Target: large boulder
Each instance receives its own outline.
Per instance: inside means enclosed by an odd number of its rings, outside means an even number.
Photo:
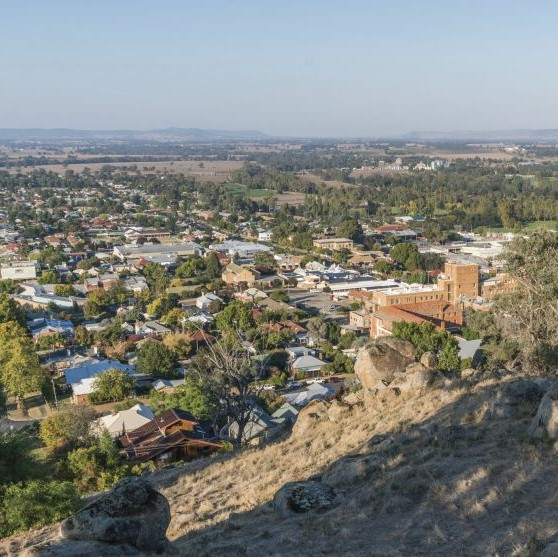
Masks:
[[[545,390],[536,382],[531,380],[520,379],[506,383],[499,389],[491,406],[490,413],[493,418],[512,418],[534,414],[544,394]]]
[[[546,435],[553,440],[558,439],[558,389],[552,389],[544,395],[539,405],[537,412],[530,425],[529,430],[529,434],[534,437],[542,437]]]
[[[358,481],[362,481],[368,478],[373,474],[381,469],[381,463],[379,459],[376,455],[363,455],[359,454],[342,458],[334,462],[324,473],[322,478],[322,482],[330,486],[335,488],[352,484]]]
[[[415,362],[406,367],[405,378],[406,379],[405,384],[408,389],[415,390],[426,388],[431,385],[435,376],[433,367],[425,367],[425,365],[420,362]]]
[[[166,532],[171,518],[169,505],[165,497],[158,492],[147,482],[140,478],[124,478],[109,492],[87,505],[76,514],[64,520],[61,525],[61,537],[72,540],[86,540],[128,545],[141,550],[150,551],[161,551],[167,546]]]
[[[392,337],[382,337],[360,350],[355,365],[355,373],[364,389],[371,390],[380,387],[389,385],[397,375],[405,372],[407,366],[415,361],[416,350],[410,342]]]
[[[291,482],[286,484],[279,489],[274,497],[273,503],[275,512],[282,515],[287,515],[293,513],[304,513],[309,511],[326,509],[332,505],[335,499],[335,493],[331,487],[321,482],[312,480],[307,481]]]

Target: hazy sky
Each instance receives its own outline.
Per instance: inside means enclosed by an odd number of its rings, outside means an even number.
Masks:
[[[499,0],[121,0],[5,0],[0,13],[0,127],[65,127],[89,129],[142,129],[172,126],[231,129],[257,129],[271,134],[310,136],[374,136],[418,130],[475,130],[526,128],[558,128],[558,1]]]

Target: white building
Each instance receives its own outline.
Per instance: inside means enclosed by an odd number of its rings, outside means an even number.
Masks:
[[[231,240],[218,244],[210,244],[209,249],[216,252],[226,253],[230,256],[238,255],[241,258],[245,258],[249,259],[254,257],[258,253],[271,251],[270,247],[262,244],[232,240]]]
[[[3,280],[7,279],[18,280],[31,280],[37,278],[37,267],[35,261],[12,261],[12,262],[3,264],[0,270],[0,275]]]

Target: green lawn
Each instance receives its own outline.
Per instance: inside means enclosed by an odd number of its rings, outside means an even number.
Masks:
[[[229,192],[239,196],[244,196],[252,198],[266,197],[275,194],[272,190],[256,188],[249,188],[244,185],[236,183],[225,184],[225,189]]]
[[[526,230],[532,230],[538,228],[543,228],[547,229],[558,230],[558,222],[553,220],[551,221],[536,221],[529,223],[523,227]]]

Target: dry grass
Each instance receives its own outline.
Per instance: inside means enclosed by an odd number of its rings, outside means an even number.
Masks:
[[[229,180],[232,172],[241,168],[244,162],[240,161],[189,161],[175,160],[173,161],[143,162],[135,162],[87,163],[69,164],[65,166],[61,164],[45,165],[39,165],[32,167],[10,168],[9,171],[12,175],[19,172],[30,173],[37,169],[42,169],[60,174],[64,174],[68,170],[72,170],[77,173],[81,173],[86,167],[93,172],[97,172],[107,165],[118,168],[137,166],[139,172],[147,174],[167,172],[186,175],[195,177],[201,181],[218,182],[223,182]],[[203,167],[199,167],[200,163],[203,163]]]
[[[150,476],[152,481],[170,501],[172,516],[168,534],[173,543],[169,555],[274,557],[332,555],[366,557],[373,555],[500,555],[535,556],[558,531],[558,479],[555,448],[548,442],[530,440],[525,434],[530,418],[491,420],[485,414],[498,386],[495,379],[476,384],[456,384],[421,392],[384,391],[347,410],[336,423],[323,416],[309,421],[308,427],[296,427],[290,436],[282,441],[235,455],[221,455]],[[336,489],[337,503],[326,512],[278,516],[271,505],[275,492],[285,483],[320,475]]]

